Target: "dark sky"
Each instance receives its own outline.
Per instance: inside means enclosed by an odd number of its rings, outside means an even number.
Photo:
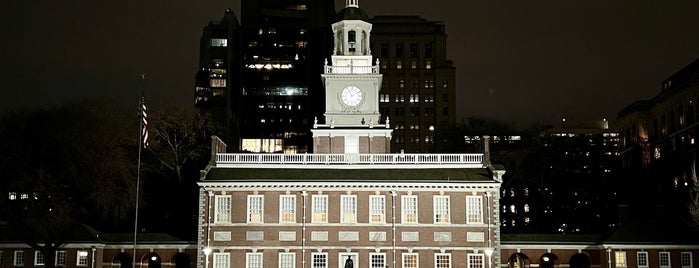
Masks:
[[[618,111],[635,100],[650,98],[660,91],[660,82],[699,56],[699,0],[572,0],[509,1],[495,0],[402,0],[362,0],[359,5],[372,16],[383,14],[410,14],[445,23],[448,35],[448,54],[457,67],[458,115],[463,116],[485,116],[512,122],[549,122],[563,117],[584,120],[615,118]],[[219,20],[228,6],[239,11],[240,1],[125,0],[103,1],[6,0],[0,6],[0,26],[2,30],[0,110],[53,105],[76,99],[103,97],[135,101],[138,94],[136,79],[141,72],[148,75],[148,101],[172,102],[182,105],[192,105],[193,77],[197,69],[199,40],[202,28],[211,20]],[[342,7],[345,1],[339,0],[337,7]]]

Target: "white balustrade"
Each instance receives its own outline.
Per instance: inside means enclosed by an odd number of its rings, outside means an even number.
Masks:
[[[379,73],[379,66],[335,66],[325,65],[325,73],[328,74],[375,74]]]
[[[287,164],[292,165],[323,164],[327,165],[334,164],[362,164],[403,165],[407,164],[412,165],[428,164],[432,165],[449,164],[481,164],[483,160],[483,154],[243,154],[233,154],[225,153],[216,155],[216,164]]]

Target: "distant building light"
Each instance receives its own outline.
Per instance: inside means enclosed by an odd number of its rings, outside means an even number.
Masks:
[[[16,192],[9,192],[9,200],[15,200],[17,199],[17,195]]]

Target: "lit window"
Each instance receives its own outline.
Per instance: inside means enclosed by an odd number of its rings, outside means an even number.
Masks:
[[[280,198],[280,223],[292,223],[296,222],[295,210],[296,208],[296,196],[292,195],[281,195]]]
[[[485,266],[485,259],[483,254],[467,254],[467,258],[468,268],[484,268]]]
[[[341,195],[341,223],[357,223],[357,202],[356,195]]]
[[[248,223],[263,223],[263,206],[264,200],[262,195],[248,195],[248,210],[247,215]]]
[[[18,251],[14,251],[14,258],[13,262],[14,266],[24,266],[24,251],[20,250],[16,250]]]
[[[311,260],[311,267],[314,268],[327,268],[328,266],[328,260],[327,253],[312,253]]]
[[[295,268],[295,253],[279,253],[279,268]]]
[[[482,207],[483,205],[481,196],[466,196],[466,205],[467,223],[483,223],[483,211]]]
[[[396,69],[401,69],[403,68],[402,61],[400,60],[396,60]]]
[[[67,252],[65,251],[58,251],[56,252],[55,261],[55,265],[61,267],[67,266],[66,265],[66,260]]]
[[[432,67],[432,65],[431,60],[426,60],[425,67],[425,69],[431,69]]]
[[[77,251],[77,266],[87,266],[88,262],[88,251]]]
[[[690,252],[681,252],[681,263],[682,267],[693,267],[692,253]]]
[[[230,253],[214,253],[213,256],[213,268],[230,268]]]
[[[386,258],[385,253],[370,253],[369,258],[370,263],[369,267],[382,267],[380,268],[386,267]]]
[[[624,251],[616,251],[614,257],[615,255],[615,266],[618,267],[626,267],[627,265],[626,252]]]
[[[402,267],[405,268],[417,268],[418,266],[418,254],[416,253],[402,253]]]
[[[262,268],[263,264],[262,253],[246,253],[246,268]]]
[[[450,223],[450,208],[449,204],[450,200],[449,196],[443,196],[433,196],[434,223]]]
[[[231,222],[231,196],[215,196],[215,212],[214,223],[218,223],[222,222],[229,223]]]
[[[649,266],[648,261],[648,252],[637,252],[637,263],[639,267],[647,267]]]
[[[210,82],[210,86],[213,87],[226,87],[226,79],[211,79]]]
[[[399,103],[405,102],[405,98],[404,94],[396,94],[395,97],[395,102],[397,103],[401,102]]]
[[[659,261],[660,267],[670,267],[671,265],[670,256],[670,252],[660,252],[659,255]]]
[[[210,46],[213,47],[227,47],[227,39],[221,38],[214,38],[210,40]]]
[[[17,199],[17,195],[16,192],[9,192],[9,200],[15,200]]]
[[[409,95],[410,99],[408,100],[412,103],[415,103],[419,102],[419,94],[411,94]]]
[[[390,102],[390,98],[389,94],[380,94],[380,102],[385,103],[386,103]]]
[[[41,266],[45,265],[44,258],[44,256],[42,252],[37,250],[35,253],[34,264],[37,266]]]
[[[314,195],[312,199],[312,212],[313,216],[312,221],[314,223],[328,223],[327,215],[328,211],[327,212],[328,204],[328,195]]]
[[[436,253],[435,256],[435,263],[434,267],[437,268],[451,268],[451,254],[449,253]]]
[[[385,196],[381,195],[370,195],[370,206],[369,211],[370,215],[369,222],[372,223],[385,223]]]

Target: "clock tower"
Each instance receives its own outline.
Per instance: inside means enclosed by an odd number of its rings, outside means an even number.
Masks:
[[[338,21],[332,24],[334,39],[334,47],[330,65],[326,60],[324,72],[321,76],[325,87],[325,104],[324,123],[320,124],[316,118],[313,128],[314,153],[339,153],[350,154],[385,153],[390,152],[391,129],[388,118],[382,119],[379,110],[379,92],[382,81],[378,61],[373,65],[371,52],[369,44],[372,25],[368,22],[368,15],[358,7],[358,0],[346,0],[346,6],[338,14]]]

